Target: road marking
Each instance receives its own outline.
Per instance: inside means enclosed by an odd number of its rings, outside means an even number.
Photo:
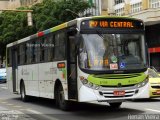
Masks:
[[[27,109],[27,111],[32,113],[37,114],[45,118],[51,120],[49,119],[54,120],[59,120],[59,119],[52,117],[51,117],[47,115],[45,115],[45,114],[35,110],[31,109]]]
[[[7,89],[7,87],[3,86],[5,87],[0,87],[3,89]]]
[[[18,108],[23,107],[21,106],[12,106]]]
[[[0,102],[4,104],[9,103],[7,102]]]
[[[43,114],[43,113],[30,109],[28,109],[26,110],[35,114]]]
[[[155,112],[159,112],[160,114],[160,110],[156,110],[148,108],[146,108],[146,110]]]
[[[5,89],[7,89],[7,85],[6,84],[2,84],[1,86],[0,84],[0,88]]]
[[[7,104],[8,106],[12,106],[14,104]]]
[[[25,109],[18,109],[21,111],[27,110]]]
[[[7,108],[0,106],[0,112],[4,110],[9,110]]]

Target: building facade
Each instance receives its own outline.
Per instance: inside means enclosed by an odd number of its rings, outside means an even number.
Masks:
[[[0,9],[13,9],[24,6],[30,6],[39,2],[42,2],[42,0],[0,0]]]
[[[89,9],[84,12],[84,15],[87,15],[88,13],[88,16],[96,16],[101,15],[102,7],[101,9],[102,3],[102,1],[100,0],[86,0],[84,1],[88,1],[91,6],[93,6],[93,7]]]
[[[102,10],[101,15],[110,15],[123,16],[127,16],[141,19],[145,22],[146,28],[145,26],[146,32],[146,38],[147,44],[149,48],[148,49],[149,53],[149,57],[150,65],[155,67],[156,68],[160,71],[160,0],[102,0]]]
[[[0,8],[3,9],[14,9],[19,7],[28,6],[34,5],[34,4],[42,2],[44,0],[0,0]],[[83,13],[82,14],[82,15],[86,15],[90,16],[91,15],[95,16],[96,14],[96,16],[101,15],[101,10],[102,12],[101,7],[102,6],[101,3],[103,1],[99,0],[83,0],[89,2],[90,5],[93,6],[95,6],[87,10]]]
[[[43,1],[44,0],[18,0],[20,1],[20,5],[23,6],[30,6]]]
[[[9,1],[10,0],[0,0],[0,9],[6,9],[8,7]]]

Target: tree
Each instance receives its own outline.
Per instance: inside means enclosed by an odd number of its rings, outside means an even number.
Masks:
[[[87,9],[91,7],[89,3],[84,1],[85,0],[44,0],[43,2],[35,5],[30,8],[34,11],[33,16],[35,25],[37,30],[39,31],[50,28],[52,26],[58,25],[59,24],[76,18],[77,16],[74,15],[70,12],[66,11],[66,9],[70,9],[72,11],[76,13],[81,13],[85,11]]]
[[[83,0],[45,0],[41,3],[37,3],[39,4],[34,5],[30,8],[21,7],[17,9],[19,9],[23,10],[24,9],[32,9],[33,11],[33,24],[35,24],[31,27],[30,28],[27,24],[27,17],[26,13],[16,12],[3,12],[0,15],[0,55],[3,56],[5,55],[5,46],[10,43],[18,40],[22,38],[26,37],[39,31],[41,31],[57,25],[62,23],[76,18],[77,16],[74,15],[69,12],[66,11],[66,9],[71,9],[69,10],[76,12],[74,13],[79,13],[83,12],[87,9],[91,7],[89,3],[88,3]]]

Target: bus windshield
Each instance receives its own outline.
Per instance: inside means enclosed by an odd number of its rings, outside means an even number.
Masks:
[[[119,70],[130,70],[145,69],[146,67],[145,45],[144,39],[144,35],[142,34],[82,34],[81,37],[81,42],[79,48],[79,64],[80,68],[88,70],[104,71]]]

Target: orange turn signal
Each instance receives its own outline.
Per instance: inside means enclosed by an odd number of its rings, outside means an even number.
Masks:
[[[59,63],[57,65],[58,68],[65,68],[65,63],[63,62]]]

